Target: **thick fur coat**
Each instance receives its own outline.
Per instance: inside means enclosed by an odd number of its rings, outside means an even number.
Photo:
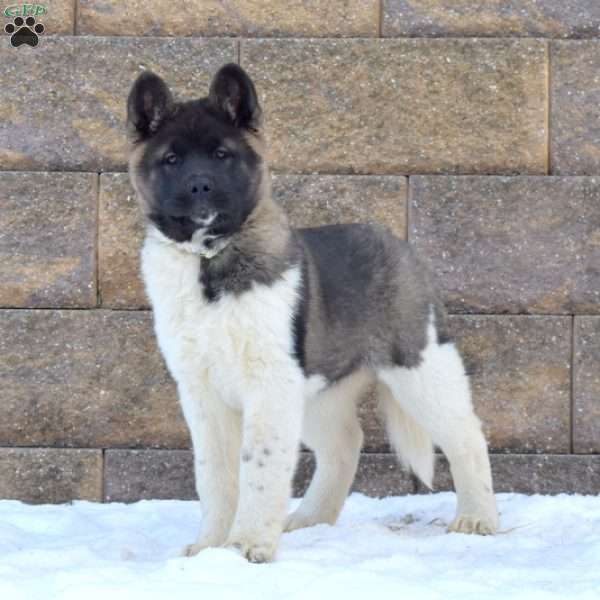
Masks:
[[[404,464],[431,486],[435,443],[449,458],[458,498],[457,514],[449,530],[485,534],[496,531],[497,516],[486,443],[472,408],[469,385],[460,356],[447,331],[445,312],[426,271],[408,245],[381,227],[346,225],[294,230],[271,197],[260,108],[252,82],[238,65],[226,65],[216,74],[206,98],[177,104],[163,80],[149,72],[139,76],[128,100],[128,124],[132,139],[129,173],[149,228],[142,252],[142,272],[153,310],[157,340],[176,385],[194,446],[196,484],[203,511],[202,530],[196,542],[185,548],[189,556],[209,546],[235,546],[252,562],[272,560],[282,531],[336,520],[357,468],[362,439],[355,406],[368,387],[375,384],[390,438]],[[301,440],[316,452],[317,471],[297,512],[286,515],[291,483]]]

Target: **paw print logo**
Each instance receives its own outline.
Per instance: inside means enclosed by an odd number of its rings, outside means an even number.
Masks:
[[[36,23],[35,18],[31,16],[27,17],[24,21],[23,17],[18,16],[14,18],[13,23],[6,24],[4,29],[7,34],[11,35],[10,42],[13,47],[17,47],[26,44],[33,47],[37,46],[39,41],[39,37],[45,30],[44,26],[40,23]]]

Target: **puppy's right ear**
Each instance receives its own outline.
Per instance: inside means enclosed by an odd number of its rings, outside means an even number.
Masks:
[[[139,75],[130,92],[127,103],[127,129],[133,141],[141,141],[153,135],[168,116],[172,113],[174,106],[172,94],[163,80],[157,75],[149,71],[145,71]]]

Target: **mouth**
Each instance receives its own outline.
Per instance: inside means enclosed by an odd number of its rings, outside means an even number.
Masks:
[[[176,242],[186,242],[190,240],[195,232],[199,229],[199,226],[193,222],[191,218],[186,216],[172,216],[161,213],[151,213],[149,216],[151,222],[167,237]]]
[[[207,228],[218,218],[218,213],[213,213],[207,216],[205,215],[203,216],[193,215],[189,217],[193,222],[201,228]]]
[[[209,254],[216,253],[226,245],[230,236],[235,232],[234,222],[231,216],[221,213],[214,213],[207,217],[190,216],[174,216],[161,213],[149,214],[150,219],[166,237],[176,242],[190,242],[196,239]]]
[[[232,220],[228,215],[220,213],[214,213],[207,217],[189,216],[170,216],[166,217],[175,225],[187,231],[195,231],[199,229],[204,229],[207,236],[214,237],[221,237],[232,232]]]

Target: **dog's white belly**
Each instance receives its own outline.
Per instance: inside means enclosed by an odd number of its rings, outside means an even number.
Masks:
[[[252,289],[237,296],[229,294],[215,302],[209,302],[204,298],[200,282],[200,257],[194,254],[183,252],[149,234],[142,251],[142,269],[147,291],[153,307],[155,330],[160,348],[170,371],[180,388],[180,398],[190,395],[218,398],[239,409],[243,406],[244,392],[264,380],[270,370],[276,379],[279,373],[300,368],[292,366],[293,334],[292,322],[300,281],[299,268],[290,268],[273,286],[257,285]]]

